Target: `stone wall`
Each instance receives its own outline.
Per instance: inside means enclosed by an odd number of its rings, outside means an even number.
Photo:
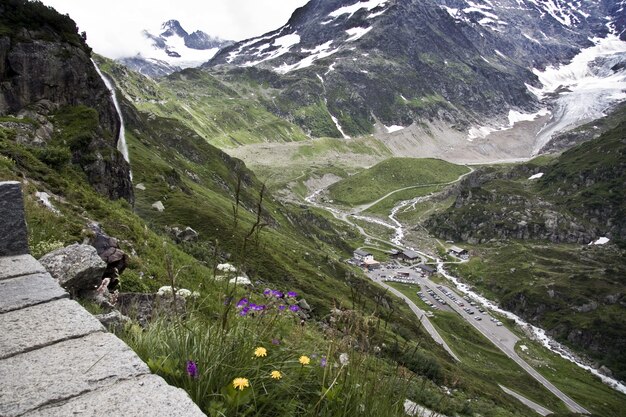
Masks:
[[[20,183],[14,181],[6,182],[0,182],[0,257],[7,256],[21,255],[29,253],[27,229],[26,230],[24,207]]]

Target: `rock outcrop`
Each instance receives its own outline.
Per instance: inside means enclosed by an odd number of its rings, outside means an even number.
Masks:
[[[0,24],[9,29],[0,35],[0,115],[14,115],[27,116],[37,121],[44,129],[34,129],[32,141],[44,145],[52,135],[48,119],[58,128],[53,117],[58,110],[71,106],[84,106],[95,110],[98,127],[83,145],[79,153],[73,152],[72,162],[79,164],[97,191],[113,199],[123,198],[132,203],[134,198],[128,165],[117,150],[117,142],[120,129],[120,120],[108,90],[91,61],[91,51],[83,37],[78,34],[76,24],[67,16],[62,16],[46,6],[36,2],[14,2],[0,4]]]
[[[97,251],[93,246],[87,245],[74,244],[67,247],[56,250],[43,256],[39,261],[46,269],[59,283],[62,287],[75,294],[78,294],[85,291],[91,291],[98,287],[101,283],[103,275],[107,265],[98,255]]]

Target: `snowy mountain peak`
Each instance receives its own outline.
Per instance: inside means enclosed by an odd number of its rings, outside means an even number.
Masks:
[[[183,38],[185,38],[190,35],[183,29],[178,20],[168,20],[162,24],[161,28],[163,31],[160,36],[165,37],[177,36]]]

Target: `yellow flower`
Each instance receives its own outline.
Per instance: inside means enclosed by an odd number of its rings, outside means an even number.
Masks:
[[[267,352],[266,348],[262,347],[257,347],[254,352],[254,355],[257,357],[263,357],[267,356]]]
[[[275,370],[271,372],[271,378],[274,379],[278,380],[282,378],[282,375],[280,371],[276,370]]]
[[[242,391],[246,388],[249,387],[249,380],[246,378],[235,378],[232,383],[233,383],[233,387]]]
[[[299,358],[299,363],[303,365],[308,365],[310,362],[310,358],[308,356],[304,356],[304,355]]]

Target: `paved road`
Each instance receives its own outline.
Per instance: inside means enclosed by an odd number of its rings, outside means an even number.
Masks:
[[[473,307],[475,314],[471,315],[464,310],[468,304],[463,300],[461,296],[447,287],[436,284],[428,279],[422,278],[414,271],[409,268],[397,269],[397,271],[407,272],[423,287],[427,287],[431,289],[443,299],[449,299],[439,287],[453,293],[458,299],[463,301],[466,306],[462,307],[453,302],[447,304],[455,311],[523,369],[556,396],[563,401],[572,412],[584,414],[590,414],[590,412],[578,404],[560,390],[522,359],[515,351],[515,346],[519,338],[505,326],[499,326],[494,322],[488,319],[491,317],[487,314],[481,314]],[[484,317],[481,321],[476,320],[475,317]]]
[[[544,417],[553,413],[552,411],[540,405],[517,393],[511,390],[506,387],[499,384],[500,388],[506,393],[514,397],[524,404],[528,407],[532,409],[536,412]]]
[[[436,343],[440,344],[455,360],[460,362],[460,360],[454,353],[441,336],[429,320],[424,311],[419,308],[416,304],[401,292],[380,280],[380,275],[388,271],[386,270],[378,270],[368,276],[376,283],[391,292],[405,301],[413,312],[416,314],[425,330],[429,333]]]

